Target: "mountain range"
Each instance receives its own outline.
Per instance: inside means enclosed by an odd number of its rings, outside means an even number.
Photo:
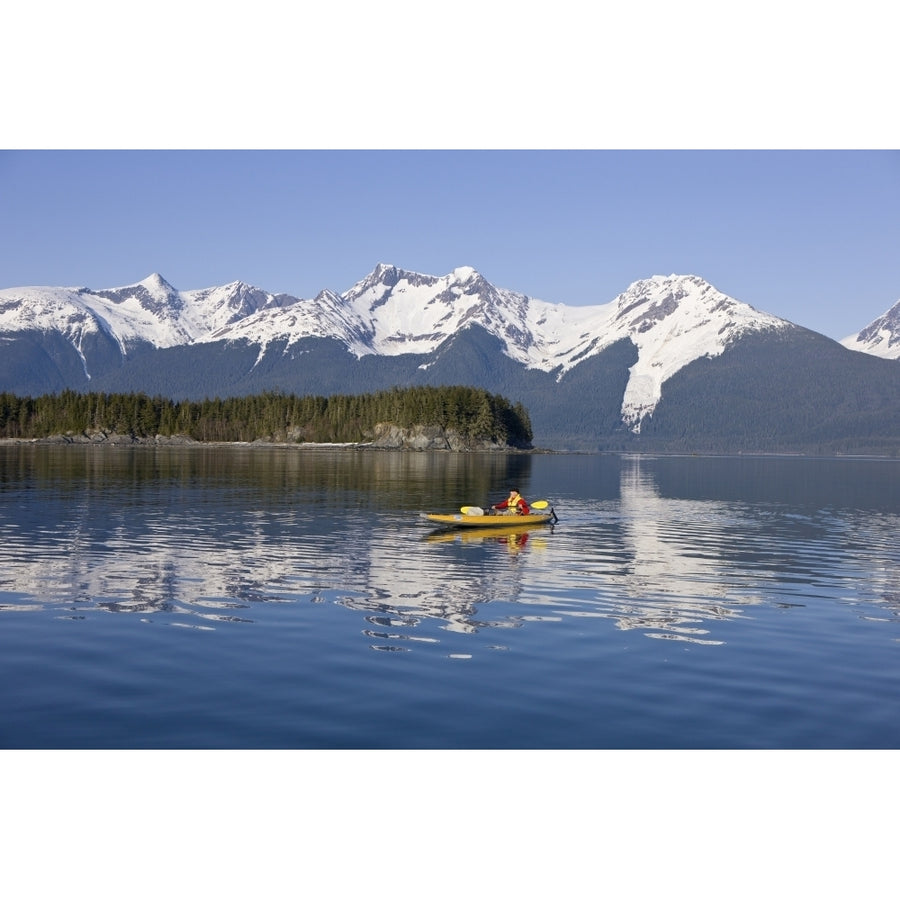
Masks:
[[[240,282],[199,290],[178,291],[157,273],[134,285],[109,289],[27,287],[0,289],[0,391],[31,396],[65,389],[156,394],[177,399],[236,396],[272,390],[301,394],[352,394],[411,384],[465,384],[490,389],[526,406],[531,415],[536,446],[550,449],[721,452],[791,452],[900,454],[900,303],[855,335],[838,342],[725,295],[696,275],[657,276],[637,281],[607,304],[578,307],[552,303],[491,285],[472,267],[460,267],[443,276],[424,275],[381,264],[343,294],[324,289],[311,300],[276,294]]]

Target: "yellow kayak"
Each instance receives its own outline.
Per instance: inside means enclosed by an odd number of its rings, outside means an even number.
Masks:
[[[425,514],[425,518],[432,522],[446,526],[457,527],[495,529],[513,529],[525,526],[545,524],[555,519],[555,514],[551,510],[545,513],[532,513],[528,515],[509,516],[505,515],[476,515],[460,513],[448,514]]]
[[[528,535],[536,531],[542,530],[543,523],[527,525],[510,525],[503,527],[450,528],[446,527],[439,528],[431,532],[422,539],[426,542],[435,543],[455,541],[472,542],[491,540],[523,542]]]

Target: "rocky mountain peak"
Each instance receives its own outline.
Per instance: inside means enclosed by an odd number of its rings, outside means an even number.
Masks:
[[[900,299],[885,314],[877,318],[859,332],[846,338],[840,342],[849,349],[867,353],[884,358],[900,360]]]

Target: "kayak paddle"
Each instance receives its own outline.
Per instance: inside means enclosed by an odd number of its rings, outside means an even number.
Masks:
[[[462,506],[459,511],[466,515],[485,515],[484,511],[481,507],[473,506]],[[545,500],[538,500],[531,504],[530,503],[530,508],[540,510],[545,509],[549,506],[549,502]]]

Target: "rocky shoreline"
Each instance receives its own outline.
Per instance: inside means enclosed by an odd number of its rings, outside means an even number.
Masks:
[[[346,443],[287,442],[270,439],[258,439],[251,442],[234,442],[200,441],[183,434],[170,435],[138,436],[101,430],[86,432],[56,434],[41,438],[0,438],[0,445],[28,444],[33,445],[66,445],[128,447],[142,446],[179,447],[253,447],[288,447],[296,449],[325,448],[466,452],[530,452],[532,448],[518,448],[490,441],[465,438],[456,431],[438,426],[416,426],[405,428],[390,424],[379,424],[371,441]]]

